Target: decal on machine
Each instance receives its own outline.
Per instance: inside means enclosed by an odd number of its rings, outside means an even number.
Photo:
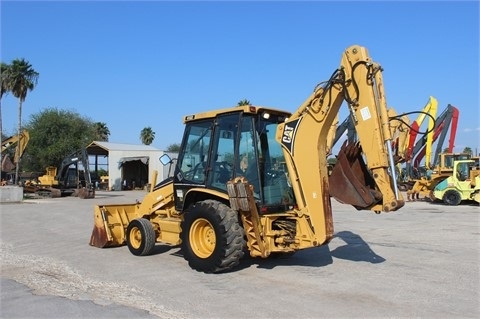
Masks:
[[[298,126],[301,120],[301,118],[300,118],[287,123],[285,123],[283,133],[282,139],[282,143],[288,150],[290,152],[293,157],[293,153],[295,137]]]
[[[369,120],[372,117],[370,112],[368,106],[366,106],[362,108],[361,107],[360,112],[361,116],[363,121]]]

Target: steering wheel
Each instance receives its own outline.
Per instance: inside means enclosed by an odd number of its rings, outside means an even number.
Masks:
[[[272,186],[276,184],[275,182],[282,178],[282,177],[288,180],[286,177],[285,173],[283,171],[275,170],[270,170],[265,173],[266,178],[265,185],[268,186]]]
[[[199,162],[201,163],[196,164],[194,168],[186,172],[184,172],[184,177],[186,180],[198,182],[203,182],[205,177],[205,166],[204,168],[205,163],[203,162]]]

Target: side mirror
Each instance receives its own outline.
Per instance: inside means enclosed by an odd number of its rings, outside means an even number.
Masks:
[[[168,154],[163,154],[159,159],[162,164],[165,165],[170,164],[172,161]]]

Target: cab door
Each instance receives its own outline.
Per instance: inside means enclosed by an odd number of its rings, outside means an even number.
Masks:
[[[185,131],[180,150],[174,176],[174,187],[175,205],[177,210],[182,210],[184,203],[184,196],[189,189],[196,187],[205,187],[210,150],[214,127],[212,119],[195,122],[186,123]]]

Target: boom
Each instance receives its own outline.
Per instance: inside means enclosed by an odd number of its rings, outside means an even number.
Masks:
[[[414,122],[411,127],[410,136],[407,152],[406,154],[407,160],[411,159],[413,154],[415,154],[413,149],[414,147],[416,138],[420,128],[427,115],[430,117],[428,124],[428,130],[426,136],[426,165],[429,169],[430,165],[431,155],[431,148],[433,137],[433,133],[435,122],[435,120],[438,104],[437,100],[434,97],[430,96],[429,100],[423,109],[421,113]]]
[[[11,163],[11,160],[9,156],[6,156],[2,159],[1,168],[2,171],[6,171],[12,169],[11,165],[13,164],[13,169],[17,165],[23,154],[29,141],[30,137],[28,131],[25,130],[20,133],[20,136],[16,134],[16,135],[10,137],[2,141],[1,150],[2,155],[9,149],[15,146],[15,151],[13,159],[13,163]],[[6,161],[10,161],[8,165]]]
[[[435,121],[435,126],[433,132],[433,138],[429,143],[428,139],[428,135],[423,137],[415,144],[411,153],[411,159],[414,160],[407,164],[407,171],[411,177],[413,167],[418,167],[425,155],[427,146],[430,145],[438,140],[432,162],[432,167],[435,167],[438,163],[439,156],[443,151],[443,145],[447,134],[450,128],[449,144],[447,153],[453,153],[459,115],[459,110],[455,107],[449,104],[445,110],[439,115]]]
[[[396,210],[403,206],[404,202],[396,187],[392,149],[392,139],[387,111],[381,66],[371,61],[366,48],[356,45],[349,48],[344,52],[340,66],[327,82],[317,88],[288,120],[278,126],[276,138],[282,145],[298,208],[307,212],[325,212],[310,215],[313,227],[325,225],[326,237],[331,236],[332,229],[330,195],[342,202],[354,205],[358,209],[367,209],[387,212]],[[326,159],[329,146],[325,138],[344,100],[347,103],[361,147],[357,144],[344,144],[338,156],[338,161],[333,170],[329,181]],[[366,167],[363,162],[362,155],[367,158]],[[312,144],[316,146],[316,152],[312,152]]]

